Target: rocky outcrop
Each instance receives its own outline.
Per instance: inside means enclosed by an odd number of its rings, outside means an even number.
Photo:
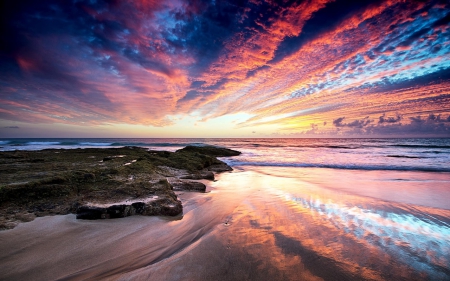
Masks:
[[[214,173],[206,169],[204,169],[204,170],[191,173],[180,176],[180,179],[190,179],[199,180],[201,179],[214,180]]]
[[[70,149],[49,149],[38,151],[16,151],[0,152],[0,230],[12,228],[22,221],[27,221],[39,216],[74,213],[81,219],[117,218],[132,215],[162,215],[175,216],[182,213],[182,206],[173,190],[183,190],[204,192],[206,187],[203,183],[194,181],[202,179],[214,180],[214,173],[233,170],[226,164],[215,157],[239,156],[240,152],[224,148],[208,146],[199,147],[189,146],[176,152],[154,151],[138,147]],[[169,183],[166,178],[174,178],[178,180]]]
[[[206,189],[206,185],[200,182],[194,181],[189,181],[181,179],[175,178],[171,178],[173,179],[168,179],[169,183],[173,186],[173,190],[178,191],[190,191],[205,192]]]
[[[241,152],[234,150],[220,147],[210,146],[186,146],[185,148],[178,150],[177,151],[177,152],[181,152],[198,153],[215,157],[224,157],[237,156],[241,154]]]
[[[220,163],[218,164],[214,164],[210,166],[207,168],[209,171],[221,173],[220,172],[232,171],[233,169],[228,165],[224,163]]]
[[[159,199],[154,200],[140,201],[127,204],[113,204],[109,206],[100,206],[92,205],[80,206],[77,210],[76,219],[85,219],[89,220],[104,219],[121,218],[138,214],[141,215],[151,216],[155,215],[172,216],[176,216],[182,214],[182,206],[181,201],[177,200]]]

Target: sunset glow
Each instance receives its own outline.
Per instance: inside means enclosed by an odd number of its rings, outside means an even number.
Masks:
[[[304,137],[370,136],[379,137],[409,137],[450,136],[450,4],[446,1],[351,1],[347,0],[289,1],[250,0],[246,1],[126,1],[75,0],[71,1],[5,1],[1,4],[0,89],[0,137]]]

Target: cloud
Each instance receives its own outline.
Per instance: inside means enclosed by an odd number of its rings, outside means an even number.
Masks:
[[[340,118],[333,120],[333,122],[334,126],[339,127],[343,127],[346,125],[342,123],[345,118],[346,117],[340,117]]]
[[[427,119],[427,121],[435,122],[439,123],[446,122],[450,122],[450,115],[446,118],[441,118],[441,114],[436,115],[434,114],[430,114]],[[420,119],[420,116],[419,117]]]
[[[450,4],[433,1],[370,0],[357,2],[348,0],[292,1],[131,1],[81,0],[63,4],[56,0],[4,2],[0,14],[2,25],[0,36],[0,119],[30,123],[55,123],[93,125],[108,124],[140,124],[154,126],[168,126],[178,122],[173,116],[197,116],[199,121],[242,112],[249,117],[235,122],[241,127],[271,126],[290,132],[306,131],[344,133],[377,134],[395,130],[445,133],[450,107],[450,52],[448,23]]]
[[[431,113],[427,116],[412,116],[405,120],[399,115],[395,117],[388,117],[384,114],[378,118],[380,122],[376,122],[368,117],[347,123],[344,122],[344,116],[333,120],[333,125],[339,130],[339,134],[348,136],[357,135],[390,136],[421,136],[450,136],[450,114],[446,118],[440,114]],[[330,133],[330,131],[324,130],[320,132],[315,124],[312,130],[308,130],[304,132],[305,134],[318,133],[323,134]]]
[[[350,17],[357,13],[361,13],[365,9],[366,9],[378,1],[359,1],[357,2],[349,0],[342,1],[329,1],[324,8],[319,10],[312,15],[311,19],[306,22],[301,33],[297,36],[292,36],[286,37],[277,49],[274,57],[270,63],[275,63],[280,61],[287,56],[294,54],[297,51],[306,43],[312,40],[324,32],[337,28],[345,18]]]
[[[167,32],[159,30],[159,13],[181,7],[148,2],[122,2],[108,3],[101,1],[79,1],[72,5],[62,5],[57,1],[45,1],[38,5],[31,1],[27,7],[8,3],[4,12],[9,14],[5,32],[0,33],[3,42],[2,59],[6,58],[0,67],[0,82],[5,86],[1,91],[6,94],[2,99],[4,111],[0,116],[10,120],[19,120],[29,122],[59,122],[77,124],[125,123],[159,125],[169,124],[166,116],[175,110],[173,99],[178,97],[180,87],[188,83],[179,67],[194,62],[189,57],[181,54],[183,48],[168,43]],[[148,37],[151,32],[159,35],[154,37]]]
[[[377,126],[373,126],[368,129],[367,133],[369,134],[387,136],[415,136],[413,137],[422,136],[435,136],[446,137],[450,136],[450,115],[446,118],[441,118],[440,115],[430,114],[428,117],[424,118],[420,116],[412,117],[409,118],[411,122],[406,124],[400,123],[389,123],[384,126],[380,124]]]
[[[412,106],[420,112],[419,106],[411,104],[422,102],[424,98],[437,99],[435,93],[430,92],[424,95],[420,92],[419,87],[424,89],[434,82],[443,94],[448,85],[440,83],[449,79],[443,74],[450,65],[443,66],[441,59],[437,59],[442,53],[429,58],[418,59],[417,54],[428,54],[427,44],[418,44],[418,48],[410,51],[411,56],[406,53],[401,56],[395,52],[388,55],[376,51],[378,46],[383,51],[387,46],[397,44],[394,34],[408,34],[414,31],[417,26],[432,25],[435,20],[445,15],[442,9],[435,9],[426,16],[416,16],[415,20],[411,21],[411,14],[426,9],[423,5],[416,6],[395,2],[385,2],[380,6],[370,6],[359,16],[355,16],[343,21],[336,29],[327,30],[310,39],[296,52],[268,68],[262,70],[248,78],[245,83],[234,81],[228,83],[223,86],[217,101],[210,99],[211,106],[220,104],[211,116],[218,116],[229,113],[229,110],[246,110],[255,114],[253,121],[275,114],[283,114],[324,105],[328,105],[328,115],[346,116],[353,119],[376,112],[396,111],[400,114]],[[403,11],[397,15],[394,22],[404,22],[391,30],[392,18],[388,11],[397,9]],[[332,106],[346,101],[347,106],[339,114]],[[231,105],[224,107],[228,102],[227,92],[233,92],[236,98]],[[366,114],[357,112],[358,108],[368,110]],[[395,109],[386,108],[389,99],[389,105],[395,104]],[[372,105],[364,107],[361,99]],[[445,36],[439,35],[437,41],[443,40]],[[415,84],[404,82],[415,80]],[[317,116],[316,122],[324,117]],[[410,89],[411,85],[418,89]],[[390,94],[392,90],[398,92]],[[431,102],[426,105],[432,106]]]
[[[431,124],[436,123],[441,124],[445,123],[450,122],[450,115],[446,118],[441,118],[441,114],[436,115],[432,113],[426,118],[422,118],[422,116],[415,116],[408,118],[410,119],[412,124]]]
[[[389,116],[391,117],[387,117],[386,114],[383,114],[383,115],[379,117],[379,121],[378,122],[379,124],[386,123],[395,123],[400,122],[402,118],[401,117],[400,115],[396,115],[395,117]]]
[[[368,125],[373,121],[369,119],[369,116],[368,116],[363,119],[359,120],[355,120],[349,123],[345,123],[343,122],[345,118],[346,117],[341,117],[334,120],[333,121],[333,125],[336,127],[341,127],[358,128],[362,128]]]

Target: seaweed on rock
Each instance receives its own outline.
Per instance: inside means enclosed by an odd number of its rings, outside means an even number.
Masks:
[[[230,167],[215,157],[238,155],[237,151],[209,146],[205,147],[188,147],[175,152],[161,151],[154,151],[139,147],[103,148],[69,149],[47,149],[39,151],[20,151],[0,152],[0,229],[12,228],[20,222],[32,220],[35,216],[75,213],[79,213],[79,218],[88,218],[87,209],[92,209],[92,218],[113,218],[137,214],[148,215],[162,215],[175,216],[182,213],[182,206],[173,190],[173,186],[167,179],[168,175],[173,179],[177,190],[185,190],[204,191],[202,184],[181,179],[214,179],[214,172],[231,171]],[[114,204],[129,199],[130,204]],[[109,207],[97,207],[108,203]],[[147,200],[150,196],[153,200]]]

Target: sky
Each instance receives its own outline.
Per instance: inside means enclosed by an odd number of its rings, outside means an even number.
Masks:
[[[82,0],[51,1],[47,0],[3,0],[0,4],[0,137],[302,137],[450,137],[450,1],[384,1],[380,0],[358,1],[342,0],[292,1],[254,0],[244,1]]]

